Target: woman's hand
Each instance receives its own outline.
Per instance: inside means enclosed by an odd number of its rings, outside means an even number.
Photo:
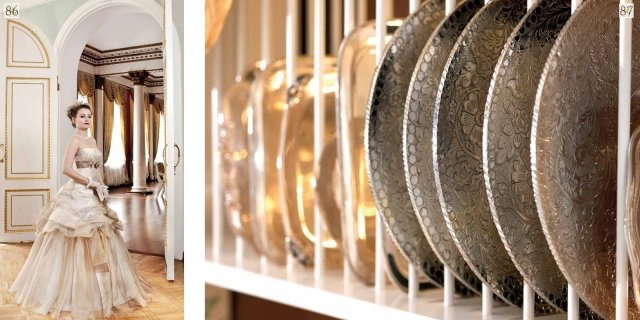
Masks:
[[[106,185],[101,185],[96,188],[96,192],[100,200],[100,201],[104,201],[105,199],[109,197],[108,188]]]
[[[87,177],[88,181],[89,181],[86,185],[87,188],[96,189],[102,185],[99,181],[94,181],[91,177]]]

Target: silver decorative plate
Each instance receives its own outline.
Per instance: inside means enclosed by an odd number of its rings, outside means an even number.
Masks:
[[[423,232],[436,255],[452,272],[457,279],[476,292],[480,292],[482,283],[469,267],[459,252],[447,228],[437,196],[432,165],[432,143],[433,109],[440,79],[445,65],[457,39],[466,25],[484,5],[484,0],[469,0],[463,2],[443,21],[424,47],[413,72],[403,116],[403,143],[404,167],[406,182],[411,202]]]
[[[529,148],[531,121],[537,86],[545,63],[557,36],[571,15],[571,0],[540,0],[535,3],[509,37],[494,72],[484,111],[483,140],[483,162],[484,178],[488,201],[498,232],[514,264],[538,295],[560,310],[567,310],[567,283],[556,264],[546,242],[536,210],[531,183],[530,158]]]
[[[583,300],[604,318],[613,319],[615,314],[616,172],[618,81],[618,2],[614,0],[589,0],[581,5],[567,23],[557,39],[545,66],[537,93],[533,116],[531,143],[532,178],[536,203],[545,236],[555,259],[564,276]],[[640,122],[640,37],[633,36],[633,61],[631,113],[633,130]],[[630,300],[628,313],[630,319],[640,319],[637,307]],[[634,18],[633,31],[635,35],[640,34],[640,22]]]
[[[440,284],[444,283],[443,265],[431,249],[418,223],[411,204],[404,179],[402,153],[402,124],[403,108],[411,75],[421,50],[429,37],[444,17],[445,7],[445,0],[428,0],[414,13],[410,15],[396,32],[386,47],[381,61],[376,69],[365,116],[365,134],[364,139],[367,170],[372,193],[377,208],[400,250],[415,266],[431,280]]]
[[[491,287],[496,294],[507,302],[522,307],[522,289],[524,282],[504,247],[492,218],[487,200],[482,171],[482,131],[484,108],[492,74],[507,38],[526,12],[526,0],[495,0],[485,5],[467,26],[457,41],[444,70],[434,108],[433,147],[433,164],[437,191],[447,225],[455,242],[464,258],[480,279]],[[537,297],[535,307],[538,314],[554,311],[547,303]]]

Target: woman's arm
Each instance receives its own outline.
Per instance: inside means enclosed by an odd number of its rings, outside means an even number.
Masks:
[[[73,165],[78,148],[78,143],[76,139],[72,137],[69,141],[66,147],[63,164],[63,174],[64,174],[72,179],[77,183],[81,184],[86,185],[90,183],[90,179],[84,176],[78,172],[73,168]]]

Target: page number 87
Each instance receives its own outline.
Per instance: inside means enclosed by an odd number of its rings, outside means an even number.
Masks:
[[[632,3],[620,3],[619,6],[619,17],[622,18],[634,18],[634,4]]]
[[[7,18],[11,18],[15,19],[19,18],[19,4],[15,3],[5,3],[3,7],[4,9],[4,17]]]

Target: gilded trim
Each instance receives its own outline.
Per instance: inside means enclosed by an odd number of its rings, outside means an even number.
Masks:
[[[44,201],[44,205],[43,207],[47,205],[51,198],[51,193],[50,189],[5,189],[4,196],[5,203],[4,204],[4,221],[3,228],[5,233],[18,233],[35,232],[35,228],[25,229],[18,229],[8,230],[8,219],[9,195],[10,192],[16,193],[17,192],[46,192],[46,200]],[[44,196],[45,194],[43,193],[40,195]]]
[[[147,58],[137,58],[144,55],[135,55],[108,59],[96,60],[86,56],[87,55],[82,55],[80,59],[83,62],[95,67],[119,64],[134,63],[138,62],[163,59],[162,57],[154,56]],[[127,58],[133,58],[135,59],[124,60]],[[110,61],[108,62],[101,62],[103,61]],[[152,55],[147,55],[150,56]]]
[[[51,93],[50,78],[14,77],[7,77],[5,85],[5,145],[9,153],[7,161],[5,161],[5,171],[4,169],[5,180],[23,180],[46,179],[50,179],[51,157]],[[9,177],[9,162],[11,161],[13,149],[9,142],[9,134],[8,130],[9,126],[9,96],[10,82],[16,80],[20,83],[29,84],[28,82],[20,82],[26,80],[40,81],[32,84],[43,84],[45,93],[46,102],[43,106],[43,110],[46,106],[47,115],[46,119],[47,123],[47,130],[45,139],[43,139],[46,144],[47,153],[46,158],[46,164],[43,157],[44,168],[42,169],[47,171],[37,174],[43,174],[38,176],[16,177]],[[14,102],[13,95],[13,91],[11,91],[11,108]],[[11,114],[13,118],[13,110]],[[12,175],[16,173],[11,172]],[[32,175],[34,173],[27,173]]]
[[[6,50],[6,67],[31,68],[41,69],[46,68],[50,68],[50,61],[48,51],[44,43],[36,33],[32,29],[25,25],[21,23],[14,20],[7,20]],[[10,32],[10,28],[12,24],[16,25],[31,34],[32,38],[36,44],[41,50],[41,54],[43,55],[43,59],[45,60],[44,65],[27,66],[23,65],[15,65],[11,63],[26,63],[22,62],[13,60],[13,54],[11,54],[12,60],[10,63],[9,58],[9,51],[13,46],[13,38],[11,42],[11,47],[9,44],[9,39],[10,35],[13,36],[13,32]],[[37,62],[31,62],[34,64]]]
[[[158,46],[163,47],[163,43],[161,41],[160,43],[156,43],[140,45],[127,47],[118,48],[114,49],[102,50],[96,48],[88,44],[85,46],[88,48],[99,53],[99,54],[103,54],[121,51],[125,51],[137,49],[151,48],[158,47]]]

